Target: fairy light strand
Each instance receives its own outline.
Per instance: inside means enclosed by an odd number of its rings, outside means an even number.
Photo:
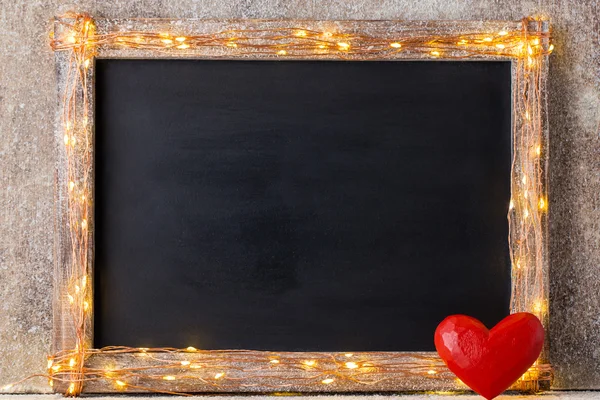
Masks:
[[[510,233],[510,254],[513,265],[511,311],[531,311],[547,325],[547,263],[546,256],[547,224],[545,102],[543,89],[546,73],[545,57],[553,50],[545,20],[525,19],[519,24],[522,29],[503,29],[496,32],[453,33],[443,29],[438,33],[409,30],[381,37],[335,29],[312,29],[308,26],[249,28],[228,28],[211,33],[191,34],[181,31],[123,30],[103,28],[100,33],[91,17],[79,14],[68,14],[56,20],[51,46],[66,63],[64,91],[61,102],[61,144],[64,150],[64,173],[59,180],[59,192],[66,200],[66,226],[58,233],[69,250],[58,267],[61,294],[58,305],[69,318],[60,334],[68,341],[66,348],[49,357],[47,378],[54,387],[69,396],[78,396],[85,388],[128,392],[183,393],[185,388],[218,388],[222,391],[249,390],[301,390],[328,391],[349,384],[378,388],[383,381],[419,377],[422,387],[463,388],[434,353],[276,353],[249,351],[203,351],[191,346],[184,349],[111,347],[100,349],[91,348],[91,321],[93,302],[91,291],[92,215],[93,172],[91,87],[94,59],[99,52],[124,51],[158,54],[165,57],[201,57],[356,60],[418,58],[451,60],[486,59],[514,60],[513,139],[513,154],[510,204],[507,205]],[[540,382],[551,380],[551,369],[543,357],[515,384],[517,389],[538,390]],[[4,388],[11,391],[16,383]]]

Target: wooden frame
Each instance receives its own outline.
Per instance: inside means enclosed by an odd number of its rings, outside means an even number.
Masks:
[[[54,355],[49,358],[48,367],[55,390],[66,394],[122,392],[331,392],[465,390],[465,386],[451,374],[435,353],[306,353],[247,351],[205,351],[194,349],[92,348],[93,298],[93,225],[94,58],[130,58],[321,59],[363,61],[372,60],[512,60],[513,98],[513,158],[511,178],[512,197],[508,216],[512,267],[511,312],[528,311],[537,314],[546,326],[548,320],[547,187],[548,140],[545,85],[548,56],[552,50],[548,22],[536,19],[509,22],[453,21],[414,22],[382,21],[168,20],[158,19],[94,20],[87,15],[69,14],[55,19],[52,45],[56,53],[59,90],[59,108],[56,132],[58,157],[55,244]],[[538,361],[512,388],[523,390],[536,390],[548,384],[551,375],[545,350]]]

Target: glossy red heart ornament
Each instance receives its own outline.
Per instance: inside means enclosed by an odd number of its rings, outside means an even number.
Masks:
[[[538,318],[531,313],[516,313],[505,318],[489,331],[478,319],[463,315],[453,315],[446,318],[439,324],[436,330],[434,340],[437,351],[448,367],[458,378],[476,392],[489,400],[499,395],[521,377],[536,360],[542,350],[544,338],[544,329]]]

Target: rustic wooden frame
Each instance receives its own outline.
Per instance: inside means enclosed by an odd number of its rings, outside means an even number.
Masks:
[[[195,349],[140,349],[120,347],[101,349],[92,349],[93,297],[93,128],[94,58],[321,59],[362,61],[371,60],[512,60],[513,94],[513,135],[512,198],[508,215],[513,279],[511,312],[527,311],[535,313],[547,326],[548,316],[547,192],[548,136],[545,85],[548,55],[552,49],[547,21],[526,18],[521,21],[442,21],[420,22],[381,21],[170,20],[159,19],[95,20],[86,15],[69,14],[55,19],[52,45],[56,52],[59,92],[59,106],[56,132],[58,157],[55,243],[54,352],[48,365],[55,391],[67,394],[153,391],[172,393],[209,392],[284,392],[450,391],[467,389],[447,369],[436,353],[308,353],[245,351],[203,351]],[[537,364],[512,388],[523,390],[536,390],[550,381],[546,349]]]

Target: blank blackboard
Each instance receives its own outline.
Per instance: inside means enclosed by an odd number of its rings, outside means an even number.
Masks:
[[[96,65],[95,198],[95,346],[124,345],[139,347],[160,346],[287,351],[433,351],[433,331],[445,316],[456,313],[469,314],[492,326],[509,313],[510,283],[507,212],[510,197],[511,127],[511,65],[505,62],[393,62],[152,60],[98,60]]]

